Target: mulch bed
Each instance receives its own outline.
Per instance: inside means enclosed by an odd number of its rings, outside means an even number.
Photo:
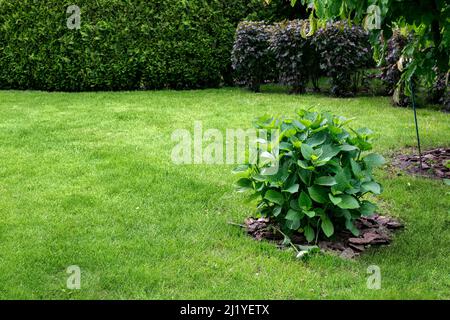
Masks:
[[[355,221],[355,225],[360,231],[360,236],[356,237],[353,234],[346,230],[339,231],[334,235],[332,240],[326,240],[318,241],[317,245],[320,249],[337,254],[342,258],[351,259],[356,257],[363,253],[366,249],[375,245],[388,245],[392,240],[393,231],[403,228],[403,224],[396,220],[383,216],[375,215],[371,217],[363,217]],[[246,230],[248,234],[258,241],[267,240],[277,243],[281,248],[284,237],[277,229],[273,223],[267,218],[248,218],[243,226]],[[296,245],[309,245],[302,234],[296,233],[291,238],[292,243]]]
[[[415,175],[421,175],[433,178],[442,179],[450,179],[450,169],[446,165],[450,160],[450,148],[437,148],[435,149],[423,152],[422,157],[422,168],[420,168],[420,159],[419,155],[403,155],[405,154],[398,155],[394,158],[393,165],[400,168],[402,170]]]

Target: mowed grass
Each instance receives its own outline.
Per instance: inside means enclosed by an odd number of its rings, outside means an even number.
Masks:
[[[204,129],[250,128],[252,119],[265,113],[292,115],[297,108],[314,107],[348,117],[357,117],[352,126],[367,126],[377,133],[375,148],[388,158],[395,152],[416,145],[412,110],[390,107],[389,98],[371,97],[339,99],[318,95],[293,96],[278,92],[255,94],[238,89],[219,90],[98,93],[59,93],[0,91],[0,299],[317,299],[450,299],[450,189],[440,181],[395,174],[386,169],[375,172],[386,189],[379,201],[383,213],[402,218],[407,229],[397,234],[392,245],[371,250],[355,261],[347,261],[331,255],[318,255],[306,262],[295,260],[292,252],[280,250],[268,243],[254,241],[227,221],[240,222],[254,213],[254,204],[245,202],[245,196],[234,192],[232,165],[174,165],[171,160],[171,152],[176,143],[171,140],[172,132],[178,128],[193,131],[194,121],[202,121]],[[450,145],[450,115],[422,109],[418,112],[424,148]],[[66,289],[67,268],[77,264],[82,270],[81,290]],[[382,290],[367,290],[367,269],[372,264],[381,268]]]

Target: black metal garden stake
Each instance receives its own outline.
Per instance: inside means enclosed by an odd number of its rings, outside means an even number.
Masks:
[[[410,87],[412,104],[414,112],[415,125],[416,131],[417,140],[419,153],[420,169],[421,170],[423,169],[422,160],[421,144],[419,130],[417,115],[415,97],[414,86],[411,80],[410,85]]]

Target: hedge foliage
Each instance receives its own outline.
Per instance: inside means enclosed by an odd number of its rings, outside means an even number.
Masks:
[[[339,96],[344,96],[354,94],[358,83],[358,70],[369,67],[372,61],[372,54],[368,34],[362,27],[355,25],[350,25],[345,21],[338,21],[340,22],[330,23],[325,27],[318,30],[314,37],[313,42],[320,57],[320,64],[321,68],[331,79],[332,85],[331,90],[332,94]]]
[[[67,0],[23,0],[19,1],[3,0],[0,4],[0,88],[33,89],[74,91],[89,90],[116,90],[146,88],[192,88],[216,86],[230,78],[231,66],[229,59],[235,29],[239,21],[262,6],[259,0],[210,1],[200,0],[99,0],[95,1],[79,0],[75,2]],[[71,30],[67,28],[67,6],[77,4],[81,10],[81,30]]]
[[[399,30],[395,30],[391,38],[387,40],[384,56],[383,66],[381,70],[380,78],[383,82],[386,89],[386,93],[393,96],[393,103],[399,106],[408,106],[410,102],[409,98],[404,93],[404,84],[400,83],[402,72],[399,67],[402,54],[405,47],[411,39],[406,36]]]
[[[293,93],[304,93],[310,77],[317,86],[318,64],[317,52],[311,42],[312,38],[306,36],[309,31],[309,20],[294,20],[276,24],[273,29],[269,48],[274,54],[276,63],[276,67],[279,73],[279,81],[283,84],[291,86]]]
[[[373,62],[371,48],[368,35],[361,27],[343,22],[331,23],[309,35],[309,22],[305,20],[294,20],[272,25],[261,22],[245,22],[240,24],[237,30],[232,58],[238,80],[242,80],[243,69],[251,81],[239,81],[254,90],[259,88],[259,84],[268,79],[267,75],[277,74],[280,82],[291,86],[294,92],[304,92],[307,84],[311,78],[316,90],[318,88],[317,81],[319,75],[324,74],[331,78],[331,93],[338,96],[352,95],[356,91],[360,78],[360,70],[371,66]],[[275,59],[275,66],[271,63],[270,59]],[[275,67],[275,72],[271,70]]]
[[[236,37],[232,52],[232,66],[235,72],[237,82],[246,86],[255,92],[259,91],[261,83],[271,77],[273,66],[273,58],[269,49],[270,40],[272,33],[272,26],[262,21],[258,22],[243,21],[238,26],[236,32]]]

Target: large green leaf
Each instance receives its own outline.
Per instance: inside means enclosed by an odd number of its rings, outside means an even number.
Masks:
[[[323,204],[329,202],[328,194],[327,190],[323,187],[322,187],[315,185],[313,186],[308,188],[308,191],[310,196],[315,202]]]
[[[304,229],[304,234],[308,242],[312,242],[315,238],[315,232],[313,228],[309,225],[306,225]]]
[[[286,215],[285,219],[288,221],[287,224],[287,225],[290,229],[295,230],[299,229],[301,225],[301,219],[303,218],[304,214],[300,212],[290,209]]]
[[[240,178],[236,183],[237,191],[240,192],[244,192],[253,188],[253,185],[251,180],[246,178]]]
[[[303,169],[304,168],[299,168],[298,173],[300,178],[304,184],[308,186],[311,184],[311,180],[312,172],[311,170]]]
[[[282,207],[280,206],[275,206],[272,212],[272,214],[276,217],[281,213],[282,209]]]
[[[315,184],[323,186],[332,186],[337,184],[336,180],[334,177],[328,176],[321,176],[323,177],[318,177],[314,182]]]
[[[311,137],[307,139],[305,143],[310,146],[313,147],[323,144],[326,141],[327,135],[325,132],[318,132]]]
[[[384,158],[380,155],[375,153],[371,153],[363,158],[363,160],[366,164],[368,167],[373,168],[381,166],[386,162]]]
[[[305,143],[303,143],[301,147],[301,152],[303,156],[306,160],[311,160],[312,154],[313,156],[314,151],[312,147]]]
[[[265,195],[264,198],[269,201],[273,203],[277,204],[281,206],[284,204],[284,199],[283,195],[279,192],[272,190],[268,190]]]
[[[288,188],[289,189],[283,190],[283,192],[287,192],[293,194],[298,192],[299,188],[299,184],[293,184],[293,185]]]
[[[323,216],[321,219],[321,227],[324,233],[327,237],[331,237],[334,233],[334,228],[333,224],[330,219],[326,216]]]
[[[342,202],[342,198],[341,197],[337,197],[333,196],[330,192],[329,197],[331,201],[334,205],[337,205]]]
[[[322,146],[322,154],[319,159],[321,161],[328,161],[334,157],[339,154],[340,150],[341,149],[337,146],[335,146],[330,144],[326,144]]]
[[[299,207],[304,210],[310,210],[312,207],[312,201],[311,199],[306,192],[302,191],[298,199]]]
[[[347,170],[340,169],[335,176],[335,181],[336,179],[337,184],[333,186],[333,190],[335,190],[343,192],[348,189],[351,188],[350,180],[347,172],[345,171]]]
[[[363,193],[364,192],[372,192],[373,194],[377,194],[377,195],[381,193],[381,186],[377,183],[373,181],[364,183],[361,185]]]
[[[358,201],[353,196],[349,195],[340,195],[342,196],[338,196],[343,200],[336,205],[342,209],[356,209],[360,207],[360,205]]]
[[[297,162],[300,168],[307,170],[312,171],[314,170],[314,166],[309,165],[307,162],[307,161],[302,160],[298,160],[298,162]]]
[[[363,177],[363,174],[360,166],[355,160],[351,159],[350,158],[350,162],[353,174],[359,179]]]

